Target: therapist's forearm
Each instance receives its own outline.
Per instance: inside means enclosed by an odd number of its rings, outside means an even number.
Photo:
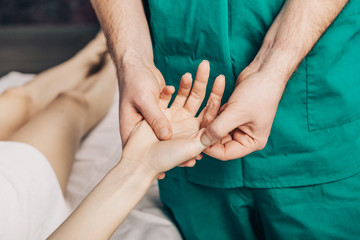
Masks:
[[[285,4],[274,22],[267,33],[260,50],[254,60],[244,72],[240,75],[239,80],[243,79],[249,74],[256,71],[262,71],[271,79],[278,81],[281,85],[285,86],[287,82],[299,64],[312,48],[324,32],[329,26],[340,12],[349,0],[300,0],[288,0]]]
[[[69,217],[48,239],[64,239],[68,240],[75,239],[108,239],[136,205],[147,191],[157,176],[151,174],[145,169],[140,166],[130,165],[131,161],[126,162],[120,161],[119,165],[113,168],[85,199],[80,205]]]
[[[91,0],[93,6],[95,10],[103,30],[108,40],[110,51],[114,61],[117,66],[126,65],[135,65],[140,60],[151,64],[153,60],[153,54],[150,34],[143,6],[142,0]]]

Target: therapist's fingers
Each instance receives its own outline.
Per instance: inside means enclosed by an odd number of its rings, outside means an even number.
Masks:
[[[191,167],[195,166],[196,162],[196,159],[193,159],[189,160],[179,165],[179,167]]]
[[[187,73],[183,75],[181,79],[180,86],[174,101],[171,106],[171,108],[178,109],[182,108],[184,105],[189,95],[191,89],[192,83],[192,75],[189,73]]]
[[[207,126],[205,131],[202,135],[201,137],[201,141],[205,146],[209,146],[219,141],[226,136],[233,130],[241,125],[241,123],[238,118],[238,113],[236,108],[231,108],[231,105],[228,104],[227,106],[221,114],[215,118],[213,122],[212,122]]]
[[[167,108],[170,101],[173,93],[175,92],[175,88],[172,86],[165,86],[160,94],[160,102],[159,100],[160,107],[164,109]]]
[[[240,158],[245,156],[255,151],[259,150],[258,145],[255,140],[239,129],[233,131],[232,138],[230,134],[224,138],[219,142],[215,144],[204,150],[204,153],[214,158],[224,161]]]
[[[184,106],[184,109],[188,111],[191,115],[195,115],[196,114],[204,99],[206,93],[206,89],[210,73],[210,65],[208,61],[204,60],[199,65],[193,87],[189,96]]]
[[[169,121],[161,109],[159,105],[159,99],[154,96],[150,95],[151,96],[144,97],[140,103],[142,104],[137,105],[137,109],[139,110],[156,134],[159,139],[162,140],[167,140],[171,138],[172,134],[172,130],[171,125]]]
[[[143,118],[136,110],[134,107],[128,105],[124,105],[120,103],[119,112],[119,126],[122,144],[123,148],[126,143],[132,131]]]
[[[165,178],[165,173],[160,173],[157,178],[159,180],[161,180]]]
[[[218,143],[215,144],[205,150],[204,149],[204,153],[214,158],[218,159],[222,161],[232,160],[233,159],[240,158],[243,154],[245,152],[242,145],[241,144],[237,142],[232,140],[224,144]]]

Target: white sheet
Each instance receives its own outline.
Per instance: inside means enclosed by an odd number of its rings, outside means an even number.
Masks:
[[[71,209],[75,209],[82,200],[103,177],[119,160],[121,156],[121,143],[119,135],[118,124],[117,97],[115,97],[111,108],[109,112],[102,122],[85,138],[76,156],[76,158],[70,178],[66,196],[66,200]],[[159,240],[182,239],[174,224],[168,219],[159,198],[157,183],[154,183],[144,198],[130,214],[123,224],[119,228],[111,239],[138,240],[155,239]],[[33,78],[33,74],[24,74],[16,72],[12,72],[0,79],[0,93],[4,90],[12,86],[21,85]]]

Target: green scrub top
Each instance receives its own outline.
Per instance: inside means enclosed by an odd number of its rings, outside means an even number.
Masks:
[[[312,50],[302,62],[289,81],[278,108],[267,145],[263,150],[255,152],[243,158],[224,162],[206,156],[192,168],[176,168],[167,173],[172,176],[184,178],[195,183],[220,188],[245,187],[263,188],[300,186],[335,181],[352,175],[360,171],[360,0],[350,0],[341,13],[319,40]],[[155,64],[164,76],[167,84],[178,88],[181,76],[187,71],[195,75],[198,64],[204,59],[210,60],[211,74],[207,94],[209,95],[213,81],[218,74],[226,75],[226,87],[223,102],[227,101],[234,89],[235,82],[239,74],[253,59],[260,48],[265,35],[285,1],[281,0],[218,0],[214,1],[202,0],[149,0],[144,2],[152,39]]]

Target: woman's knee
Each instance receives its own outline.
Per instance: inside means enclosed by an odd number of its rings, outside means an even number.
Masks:
[[[17,108],[17,109],[21,109],[22,113],[26,115],[28,117],[32,117],[38,110],[34,100],[31,95],[27,90],[27,89],[21,86],[19,87],[15,87],[8,89],[3,92],[2,96],[10,100],[12,104],[16,104]]]
[[[63,104],[66,104],[66,107],[76,111],[80,111],[86,114],[88,113],[89,109],[89,103],[85,96],[82,92],[74,90],[69,90],[67,91],[61,92],[57,97],[57,101],[59,101]]]

